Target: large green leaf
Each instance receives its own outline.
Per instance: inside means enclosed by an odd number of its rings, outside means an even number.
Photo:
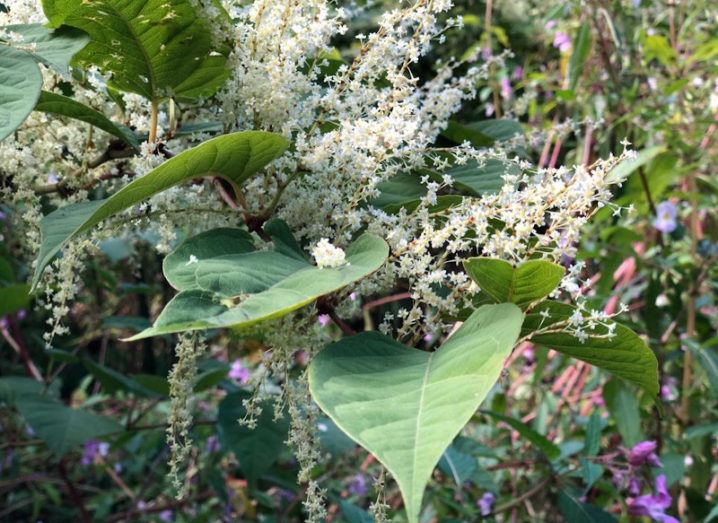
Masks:
[[[402,207],[411,205],[412,203],[417,204],[420,199],[426,195],[427,191],[426,185],[421,183],[420,178],[417,174],[409,172],[403,172],[385,181],[378,184],[377,190],[381,193],[370,202],[373,207],[384,210],[389,213],[397,212]]]
[[[14,284],[8,286],[0,287],[0,317],[16,312],[27,307],[30,301],[29,290],[29,286],[25,284]]]
[[[511,302],[524,309],[536,302],[545,298],[555,290],[565,273],[563,267],[544,260],[531,260],[523,263],[516,268],[507,261],[493,258],[472,258],[464,261],[464,266],[468,275],[478,284],[481,289],[494,303]]]
[[[35,106],[42,88],[42,76],[36,62],[41,62],[64,74],[68,73],[69,62],[74,54],[88,42],[86,34],[71,28],[62,28],[55,31],[50,30],[39,24],[11,25],[4,28],[9,32],[23,36],[22,42],[12,43],[0,41],[0,141],[10,135],[27,117]]]
[[[666,146],[655,146],[644,149],[634,157],[626,159],[614,167],[606,177],[606,181],[611,184],[624,182],[633,172],[642,167],[659,155],[666,151]]]
[[[479,468],[477,457],[462,451],[456,443],[452,443],[446,450],[438,462],[438,466],[442,471],[453,479],[457,486],[462,487],[466,481],[470,481]]]
[[[470,316],[460,329],[437,351],[433,353],[410,349],[379,333],[371,332],[344,339],[329,346],[312,361],[309,370],[310,389],[315,400],[337,425],[384,464],[399,484],[410,522],[417,522],[424,490],[433,470],[443,453],[463,426],[467,423],[499,377],[505,359],[510,353],[519,333],[523,317],[520,310],[513,304],[484,305]]]
[[[547,301],[538,305],[526,317],[522,331],[522,336],[530,336],[531,342],[560,352],[606,370],[641,387],[649,394],[653,396],[657,394],[659,389],[657,367],[657,361],[652,351],[639,336],[630,329],[616,322],[614,335],[610,338],[606,329],[600,326],[593,330],[587,330],[588,338],[583,342],[570,333],[564,331],[564,327],[576,310],[574,306],[552,301]],[[538,329],[553,331],[534,334]]]
[[[274,407],[270,401],[263,402],[262,411],[256,419],[257,424],[255,428],[250,428],[239,423],[247,414],[243,402],[251,396],[243,391],[227,394],[219,405],[217,429],[222,448],[233,452],[238,459],[242,470],[247,480],[254,486],[261,475],[267,471],[277,460],[280,454],[286,447],[285,443],[288,434],[289,424],[286,417],[275,420]]]
[[[445,137],[458,144],[468,141],[475,147],[486,147],[491,145],[496,142],[502,142],[507,141],[517,136],[523,136],[523,130],[520,123],[516,120],[502,119],[498,120],[490,119],[465,124],[461,124],[451,121],[445,130],[441,134]]]
[[[103,392],[113,394],[119,390],[127,391],[141,397],[150,397],[159,395],[155,391],[146,387],[134,379],[111,368],[96,363],[88,358],[83,358],[82,361],[89,372],[99,381],[103,388]]]
[[[16,406],[27,423],[41,439],[45,441],[49,448],[60,457],[76,446],[91,439],[121,430],[121,426],[111,419],[82,410],[71,408],[49,397],[36,394],[31,394],[16,399]]]
[[[53,25],[64,24],[81,29],[90,35],[90,44],[76,57],[81,63],[97,65],[104,73],[110,76],[112,86],[120,90],[135,93],[155,101],[171,96],[182,98],[196,98],[213,94],[228,74],[224,66],[227,59],[213,49],[210,32],[204,21],[198,17],[191,0],[98,0],[91,2],[80,0],[43,0],[44,11]]]
[[[224,178],[237,188],[246,179],[283,153],[288,144],[285,138],[277,134],[258,131],[245,131],[222,136],[210,140],[167,161],[146,175],[136,179],[105,200],[86,202],[61,208],[43,218],[41,225],[42,239],[38,262],[33,280],[33,290],[37,284],[43,270],[59,250],[71,239],[95,226],[103,220],[173,186],[197,177],[216,176]]]
[[[564,490],[560,490],[558,500],[558,507],[566,522],[575,523],[616,523],[617,519],[611,514],[593,505],[581,502],[575,497]]]
[[[475,161],[470,161],[463,165],[457,165],[444,172],[453,178],[453,190],[461,194],[439,195],[436,204],[430,208],[430,212],[436,212],[461,203],[463,195],[470,196],[478,196],[497,193],[504,184],[503,175],[508,174],[516,174],[520,172],[517,166],[513,164],[491,159],[480,165]],[[373,206],[388,213],[396,213],[404,207],[409,213],[418,206],[421,198],[428,193],[426,184],[421,182],[421,176],[426,173],[432,180],[441,181],[442,174],[432,171],[404,172],[376,185],[380,194],[369,203]]]
[[[247,233],[230,229],[215,229],[187,240],[166,258],[164,268],[168,281],[181,292],[169,302],[152,327],[131,338],[135,340],[169,333],[230,327],[246,328],[266,320],[281,317],[370,274],[380,268],[388,256],[388,246],[380,237],[365,233],[346,249],[346,264],[337,268],[318,268],[296,254],[290,256],[285,243],[275,241],[279,246],[274,251],[255,251]]]
[[[83,49],[89,41],[88,36],[82,31],[69,27],[61,27],[54,30],[49,29],[41,24],[23,24],[6,26],[7,31],[20,34],[23,38],[22,43],[13,44],[32,55],[35,59],[65,75],[69,75],[69,66],[73,56]]]
[[[45,388],[44,383],[30,378],[18,376],[6,376],[0,378],[0,401],[10,405],[14,405],[18,399],[28,396],[41,395]],[[54,382],[50,387],[48,392],[51,397],[56,395],[58,382]]]
[[[75,119],[86,122],[122,140],[135,149],[139,146],[139,139],[132,130],[123,125],[114,122],[98,111],[68,97],[54,93],[43,91],[40,96],[36,106],[35,110],[56,115],[69,117]]]
[[[33,57],[27,53],[5,45],[0,44],[0,140],[4,139],[16,130],[32,111],[39,96],[42,86],[42,76]]]
[[[486,194],[493,194],[499,192],[504,184],[503,176],[507,174],[516,175],[520,173],[520,169],[515,164],[494,159],[490,159],[480,166],[476,161],[472,160],[463,165],[457,165],[445,172],[453,178],[455,188],[474,196],[480,196]]]
[[[624,444],[629,447],[633,446],[644,439],[641,427],[639,404],[635,392],[624,383],[618,380],[611,380],[603,386],[603,396],[608,410],[616,423],[618,431],[621,435]]]

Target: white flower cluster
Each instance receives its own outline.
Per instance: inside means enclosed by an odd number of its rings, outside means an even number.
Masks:
[[[382,14],[374,33],[357,35],[356,52],[344,57],[332,46],[335,38],[345,33],[350,12],[323,0],[221,2],[229,18],[210,0],[193,0],[197,8],[213,20],[214,40],[233,43],[230,60],[233,76],[218,97],[183,113],[183,120],[223,120],[228,129],[268,129],[293,138],[292,150],[242,187],[249,214],[267,210],[284,219],[300,239],[314,245],[312,252],[318,267],[337,267],[347,263],[342,248],[362,229],[384,237],[393,251],[388,265],[354,289],[361,294],[378,294],[396,288],[398,281],[406,282],[414,305],[385,319],[384,330],[399,322],[401,335],[410,341],[423,332],[439,333],[450,327],[442,319],[462,309],[480,289],[456,268],[458,259],[477,255],[498,257],[515,262],[540,257],[556,261],[572,258],[582,226],[610,197],[607,174],[629,154],[584,166],[536,168],[510,151],[532,146],[537,137],[507,141],[503,148],[477,149],[467,144],[451,149],[435,149],[436,138],[463,103],[474,96],[481,80],[488,78],[492,59],[477,66],[478,52],[461,62],[438,63],[436,77],[420,84],[411,69],[448,28],[461,26],[461,20],[438,21],[453,7],[449,0],[420,0]],[[108,137],[77,123],[34,113],[13,138],[0,143],[3,171],[12,175],[12,189],[3,194],[11,204],[25,209],[22,223],[18,224],[30,253],[39,247],[40,194],[59,204],[86,199],[89,188],[102,184],[110,191],[158,165],[164,158],[146,143],[138,157],[104,162],[97,168],[82,158],[100,154],[108,148]],[[208,183],[171,189],[128,211],[95,232],[96,238],[148,228],[158,232],[157,251],[166,253],[175,243],[179,226],[192,233],[213,226],[239,224],[241,216],[226,208]],[[86,83],[72,81],[76,98],[144,132],[149,128],[149,104],[139,96],[124,94],[122,114],[104,92],[104,79],[95,69],[88,71]],[[445,172],[453,166],[482,166],[497,159],[506,165],[502,188],[497,193],[454,200],[451,205],[440,205],[442,195],[456,194],[455,179]],[[426,190],[416,206],[390,213],[371,206],[382,182],[413,171]],[[77,285],[53,281],[56,330]],[[39,2],[26,0],[14,6],[7,22],[38,21]],[[560,287],[577,298],[582,292],[581,267],[574,265]],[[205,136],[166,139],[168,147],[177,154]],[[159,111],[160,129],[173,127],[169,111]],[[55,87],[58,77],[44,70],[48,90]],[[570,133],[570,124],[551,132]]]
[[[319,268],[336,268],[346,264],[345,253],[343,250],[331,244],[326,238],[322,238],[315,246],[312,250],[312,255]]]

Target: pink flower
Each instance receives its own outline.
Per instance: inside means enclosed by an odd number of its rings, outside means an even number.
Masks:
[[[232,379],[237,381],[241,384],[245,384],[249,381],[250,373],[249,369],[243,366],[240,359],[237,359],[232,362],[228,376]]]
[[[565,33],[559,30],[555,35],[553,43],[553,47],[558,48],[562,54],[569,51],[571,47],[571,40],[569,36]]]
[[[319,323],[321,327],[325,327],[329,324],[331,320],[330,316],[326,314],[323,314],[318,316],[318,323]]]
[[[509,100],[512,95],[512,87],[510,81],[507,77],[503,77],[501,81],[501,95],[504,100]]]

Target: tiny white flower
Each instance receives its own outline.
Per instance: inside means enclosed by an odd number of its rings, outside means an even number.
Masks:
[[[322,238],[315,246],[312,250],[312,254],[319,268],[335,268],[346,264],[345,253],[342,249],[334,246],[326,238]]]
[[[655,303],[656,307],[662,308],[667,306],[671,303],[669,299],[665,294],[661,294],[656,298]]]
[[[186,264],[186,266],[190,266],[189,265],[198,263],[199,260],[198,259],[194,254],[190,255],[189,260]]]

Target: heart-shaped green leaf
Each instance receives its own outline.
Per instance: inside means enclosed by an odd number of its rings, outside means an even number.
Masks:
[[[47,445],[51,450],[60,457],[78,445],[94,438],[123,430],[112,418],[100,416],[84,410],[71,408],[50,397],[38,394],[30,394],[16,399],[17,408],[28,424]]]
[[[274,406],[271,401],[263,401],[262,410],[256,420],[257,424],[255,428],[250,428],[239,423],[246,415],[246,409],[243,402],[252,396],[244,391],[238,391],[227,395],[219,404],[217,430],[223,449],[232,451],[238,459],[245,478],[254,486],[261,475],[268,471],[286,448],[286,443],[289,426],[289,422],[286,416],[277,420],[275,416]]]
[[[33,279],[33,290],[36,286],[43,270],[59,250],[71,239],[95,226],[103,220],[173,186],[197,177],[210,176],[222,177],[238,188],[241,183],[283,153],[289,144],[282,135],[259,131],[245,131],[217,137],[182,153],[167,161],[144,176],[137,178],[107,199],[82,203],[61,208],[43,218],[41,225],[42,241],[37,265]]]
[[[291,240],[283,235],[274,237],[275,251],[255,251],[249,233],[239,230],[221,228],[205,232],[186,241],[165,259],[164,272],[169,282],[181,292],[169,302],[152,327],[131,338],[131,340],[184,331],[223,328],[245,328],[270,319],[281,317],[310,303],[322,296],[338,290],[364,277],[380,268],[388,256],[388,246],[380,237],[365,233],[346,249],[346,264],[337,268],[317,268],[290,246]],[[274,223],[268,230],[281,234],[281,227]]]
[[[563,267],[544,260],[531,260],[523,263],[515,268],[507,261],[491,258],[472,258],[464,261],[464,266],[469,276],[478,284],[482,291],[495,303],[510,302],[516,304],[524,310],[533,303],[545,298],[555,290],[565,273]]]
[[[545,301],[537,306],[527,315],[522,328],[522,337],[530,336],[530,341],[594,365],[640,386],[648,393],[653,396],[658,393],[658,384],[657,361],[655,355],[642,339],[630,329],[618,323],[615,324],[614,336],[609,336],[606,327],[599,326],[594,330],[586,329],[587,339],[583,342],[564,329],[577,309],[572,305],[551,301]]]
[[[458,331],[438,350],[432,353],[408,348],[374,331],[343,339],[329,346],[312,361],[309,370],[310,387],[314,399],[341,429],[380,460],[393,475],[400,486],[410,523],[418,521],[424,489],[436,464],[461,428],[467,423],[499,377],[505,360],[517,339],[523,319],[520,309],[512,304],[484,305],[470,316]]]
[[[86,122],[122,140],[133,148],[139,147],[139,140],[135,133],[130,129],[120,124],[113,122],[103,114],[96,110],[72,99],[55,93],[42,91],[34,110],[57,115],[69,117],[75,119]]]
[[[197,16],[192,0],[97,0],[90,2],[79,0],[43,0],[43,9],[53,25],[65,24],[85,31],[90,37],[90,43],[76,58],[80,63],[96,65],[111,78],[111,86],[122,91],[135,93],[155,101],[171,96],[187,99],[211,96],[229,75],[224,66],[227,58],[213,49],[210,31],[202,19]]]

